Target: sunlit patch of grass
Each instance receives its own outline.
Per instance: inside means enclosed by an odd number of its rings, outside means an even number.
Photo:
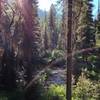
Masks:
[[[97,39],[96,42],[96,46],[99,47],[100,47],[100,39]]]
[[[6,94],[7,93],[3,91],[1,92],[0,93],[0,100],[8,100],[8,98]]]

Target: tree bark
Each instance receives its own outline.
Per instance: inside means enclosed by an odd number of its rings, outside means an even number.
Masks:
[[[68,8],[66,6],[67,9],[66,10],[68,9],[68,19],[67,25],[68,23],[67,28],[68,29],[67,36],[67,95],[66,99],[69,100],[73,99],[71,98],[72,96],[72,85],[71,87],[72,79],[72,4],[73,0],[68,0]],[[66,3],[66,5],[67,5],[67,4]]]

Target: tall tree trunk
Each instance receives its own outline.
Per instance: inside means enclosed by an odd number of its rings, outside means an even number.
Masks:
[[[72,85],[71,87],[72,79],[72,6],[73,0],[68,0],[68,21],[67,30],[68,28],[67,37],[67,98],[65,99],[70,100],[71,100],[72,94]],[[67,4],[66,3],[66,5],[67,5]],[[66,8],[67,8],[67,7],[66,6]]]
[[[24,43],[23,41],[24,45],[23,48],[24,46],[24,54],[25,58],[29,61],[31,59],[32,53],[32,49],[31,51],[32,47],[32,41],[31,43],[32,39],[32,25],[33,27],[32,22],[32,8],[33,10],[32,5],[32,0],[21,0],[23,1],[22,14],[23,12],[24,22]]]
[[[19,10],[20,10],[23,18],[23,27],[24,25],[23,29],[24,33],[23,40],[23,48],[22,46],[23,52],[23,66],[25,67],[26,71],[26,73],[25,73],[27,77],[25,79],[27,83],[28,84],[31,80],[33,76],[36,71],[33,70],[36,69],[37,66],[39,66],[38,62],[39,63],[40,54],[41,46],[41,38],[40,29],[38,17],[37,4],[37,0],[18,0],[17,2]],[[42,52],[41,53],[42,55]]]
[[[0,1],[0,20],[1,18],[1,12],[2,14],[1,8],[2,10],[1,5],[1,0]]]

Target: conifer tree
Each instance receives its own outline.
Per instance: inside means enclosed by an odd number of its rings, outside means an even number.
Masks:
[[[2,6],[1,8],[2,3],[1,0],[0,1],[0,47],[2,44],[2,35],[1,37],[2,33],[1,35],[2,27],[1,22],[2,18],[1,20],[2,14]]]
[[[26,50],[25,53],[26,56],[29,56],[29,60],[32,56],[38,56],[39,52],[39,50],[37,50],[41,47],[39,47],[40,39],[39,25],[37,11],[37,1],[35,0],[24,0],[23,3],[22,11],[24,19],[24,32],[25,30],[24,35],[24,46]],[[27,54],[28,52],[29,54],[30,55]]]
[[[45,10],[45,20],[44,33],[44,46],[45,50],[48,50],[49,49],[49,45],[48,41],[49,43],[48,38],[49,40],[48,36],[47,28],[48,29],[47,25],[48,27],[47,22],[47,14]]]
[[[1,9],[1,17],[0,21],[1,19],[0,23],[1,21],[0,26],[1,24],[0,28],[1,34],[0,34],[2,37],[2,42],[3,40],[2,45],[2,46],[4,50],[2,57],[1,64],[1,76],[0,80],[2,85],[1,87],[6,90],[8,89],[9,90],[16,88],[16,82],[15,67],[15,60],[14,53],[11,49],[11,43],[12,39],[11,35],[12,37],[11,32],[11,27],[13,23],[14,18],[14,14],[13,11],[14,13],[12,6],[8,4],[8,1],[2,1],[2,5],[0,11]],[[7,11],[10,9],[11,12]],[[9,15],[11,14],[12,16]],[[6,9],[7,8],[9,9]]]
[[[55,49],[57,46],[58,36],[56,30],[56,11],[54,5],[52,4],[50,8],[49,21],[49,23],[50,35],[51,40],[50,38],[51,41],[51,45],[50,43],[51,46],[51,49]]]
[[[83,0],[80,2],[81,1],[76,1],[76,6],[77,4],[76,8],[76,12],[77,10],[76,15],[78,11],[80,11],[79,15],[80,14],[78,17],[78,21],[75,17],[74,19],[76,22],[74,23],[77,23],[75,28],[76,32],[75,30],[76,34],[76,40],[77,38],[76,43],[77,43],[76,46],[78,49],[83,49],[90,48],[94,46],[95,46],[95,41],[96,43],[95,36],[95,27],[93,19],[92,11],[93,7],[92,0]],[[83,52],[83,56],[87,58],[85,55],[88,55],[84,53]]]
[[[92,9],[93,7],[92,0],[86,0],[83,4],[83,9],[85,10],[85,9],[87,10],[83,12],[85,13],[84,14],[82,20],[83,20],[82,23],[84,26],[82,37],[83,38],[84,37],[83,41],[82,42],[82,48],[88,48],[94,46],[95,42],[95,38],[94,27],[93,20]]]
[[[2,9],[1,4],[1,0],[0,1],[0,17],[1,19],[1,15],[2,11],[1,12]]]
[[[97,14],[98,17],[95,21],[96,33],[99,34],[100,34],[100,8],[98,8],[98,16]]]
[[[37,0],[18,0],[18,5],[22,15],[24,21],[23,22],[23,31],[24,35],[23,40],[23,44],[24,60],[25,64],[24,64],[26,68],[27,72],[27,81],[29,82],[31,80],[32,76],[32,71],[31,67],[32,68],[30,64],[31,64],[33,60],[36,63],[38,63],[36,59],[38,59],[40,56],[41,41],[40,36],[41,38],[39,23],[38,15],[37,6],[37,2],[38,4]]]
[[[76,40],[77,38],[76,44],[77,42],[76,47],[78,47],[78,49],[82,49],[83,47],[83,49],[87,48],[92,47],[95,45],[95,29],[93,21],[92,9],[93,7],[92,0],[81,0],[83,1],[78,0],[74,2],[75,7],[74,5],[76,11],[73,12],[75,12],[74,15],[75,13],[74,17],[75,15],[74,22],[75,26],[74,29],[76,33]]]
[[[62,2],[63,6],[63,10],[62,19],[62,27],[61,40],[61,45],[63,49],[66,49],[67,47],[67,41],[66,43],[67,39],[66,34],[67,29],[66,26],[67,28],[67,23],[66,22],[68,21],[67,14],[68,9],[66,9],[67,6],[66,5],[68,1],[67,0],[63,0],[63,4]]]

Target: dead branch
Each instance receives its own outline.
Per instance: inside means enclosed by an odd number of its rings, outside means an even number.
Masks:
[[[55,61],[54,59],[53,61],[49,62],[47,66],[36,75],[29,83],[25,88],[24,90],[26,91],[32,86],[34,82],[38,80],[43,73],[49,68],[50,68],[54,65]],[[99,49],[99,47],[91,47],[93,48],[88,48],[80,50],[78,50],[74,52],[71,54],[67,55],[67,57],[65,55],[64,58],[67,58],[71,56],[74,56],[75,54],[84,53],[82,52],[92,51],[96,49]]]

